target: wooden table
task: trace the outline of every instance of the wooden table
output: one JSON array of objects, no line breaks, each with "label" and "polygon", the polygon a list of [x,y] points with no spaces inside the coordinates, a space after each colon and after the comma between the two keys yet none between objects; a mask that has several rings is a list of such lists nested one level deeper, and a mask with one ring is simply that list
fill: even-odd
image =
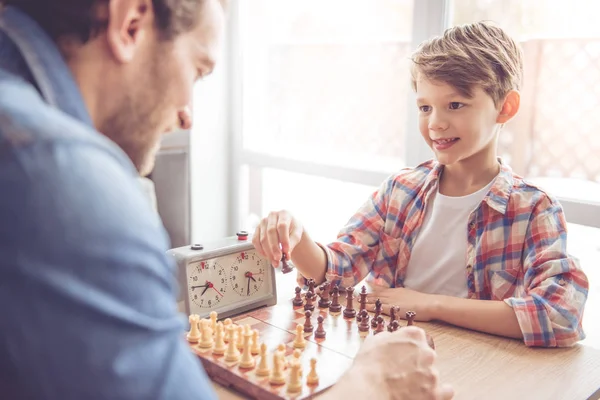
[{"label": "wooden table", "polygon": [[[570,348],[528,348],[521,341],[484,334],[439,323],[426,323],[417,323],[434,337],[438,355],[437,364],[441,380],[452,385],[456,391],[456,400],[479,399],[493,400],[498,399],[544,399],[559,400],[600,399],[600,349],[580,344]],[[277,274],[279,301],[289,301],[293,293],[295,273],[285,275]],[[244,399],[242,396],[214,383],[214,387],[221,399]]]}]

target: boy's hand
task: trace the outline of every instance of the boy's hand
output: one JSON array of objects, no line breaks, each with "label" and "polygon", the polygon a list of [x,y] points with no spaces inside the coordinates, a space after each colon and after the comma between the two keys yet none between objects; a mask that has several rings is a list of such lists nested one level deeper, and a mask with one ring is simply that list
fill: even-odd
[{"label": "boy's hand", "polygon": [[389,315],[391,306],[396,306],[400,308],[400,314],[398,317],[404,317],[406,311],[413,311],[416,313],[415,320],[420,321],[430,321],[433,317],[434,309],[437,297],[435,295],[418,292],[410,289],[402,288],[384,288],[372,286],[372,293],[367,294],[367,311],[374,311],[376,299],[379,299],[382,304],[382,313]]},{"label": "boy's hand", "polygon": [[271,212],[268,217],[262,219],[261,223],[256,228],[252,241],[258,253],[270,260],[274,268],[278,266],[282,257],[282,252],[286,254],[287,259],[291,261],[291,253],[302,237],[304,231],[303,227],[298,220],[293,217],[288,211]]}]

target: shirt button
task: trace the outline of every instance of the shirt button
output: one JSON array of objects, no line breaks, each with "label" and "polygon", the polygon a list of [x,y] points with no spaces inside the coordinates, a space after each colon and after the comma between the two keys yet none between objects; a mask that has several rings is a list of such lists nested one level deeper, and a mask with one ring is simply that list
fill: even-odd
[{"label": "shirt button", "polygon": [[469,270],[473,267],[471,266],[473,265],[469,264],[465,267]]},{"label": "shirt button", "polygon": [[471,222],[470,224],[469,222],[469,229],[474,229],[476,227],[476,223],[475,222]]},{"label": "shirt button", "polygon": [[561,286],[565,286],[567,284],[565,280],[561,278],[558,282],[559,285]]}]

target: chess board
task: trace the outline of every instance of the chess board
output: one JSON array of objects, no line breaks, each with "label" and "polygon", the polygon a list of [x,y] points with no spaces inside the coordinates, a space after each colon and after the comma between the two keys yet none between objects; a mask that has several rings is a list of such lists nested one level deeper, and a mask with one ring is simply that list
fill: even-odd
[{"label": "chess board", "polygon": [[[258,377],[254,369],[242,369],[237,362],[226,362],[223,356],[213,355],[211,349],[202,349],[196,344],[190,344],[193,351],[199,358],[211,379],[226,387],[231,387],[249,398],[265,400],[296,399],[308,399],[326,390],[337,382],[351,365],[355,356],[366,337],[374,334],[375,329],[371,329],[367,332],[359,332],[357,318],[345,318],[343,312],[336,316],[326,308],[319,308],[315,300],[315,307],[310,319],[314,327],[312,332],[302,332],[307,343],[300,358],[303,374],[303,383],[301,391],[290,394],[287,389],[287,374],[285,384],[277,385],[270,384],[269,376]],[[232,318],[233,323],[239,326],[248,325],[259,332],[259,342],[266,344],[269,364],[272,368],[274,352],[280,344],[285,344],[285,358],[289,361],[293,356],[297,325],[304,325],[306,320],[304,306],[294,306],[291,299],[271,307],[263,308]],[[308,385],[305,379],[310,369],[310,358],[317,359],[316,370],[319,377],[318,384]],[[327,336],[321,340],[314,337],[317,326],[317,319],[319,315],[323,317],[323,327]],[[255,365],[259,364],[260,356],[255,354]],[[387,325],[390,318],[382,315]],[[401,321],[401,326],[406,325],[406,321]],[[369,313],[371,320],[374,313]],[[360,305],[356,304],[357,312]]]}]

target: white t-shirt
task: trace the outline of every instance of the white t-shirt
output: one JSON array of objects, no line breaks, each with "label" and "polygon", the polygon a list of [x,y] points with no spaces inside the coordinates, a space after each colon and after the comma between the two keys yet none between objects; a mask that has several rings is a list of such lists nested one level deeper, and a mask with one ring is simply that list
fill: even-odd
[{"label": "white t-shirt", "polygon": [[487,186],[472,194],[460,197],[451,197],[440,194],[438,189],[427,206],[423,224],[415,241],[408,264],[404,282],[405,287],[421,292],[466,298],[468,294],[466,270],[467,228],[469,215],[476,209],[492,187],[494,179]]}]

